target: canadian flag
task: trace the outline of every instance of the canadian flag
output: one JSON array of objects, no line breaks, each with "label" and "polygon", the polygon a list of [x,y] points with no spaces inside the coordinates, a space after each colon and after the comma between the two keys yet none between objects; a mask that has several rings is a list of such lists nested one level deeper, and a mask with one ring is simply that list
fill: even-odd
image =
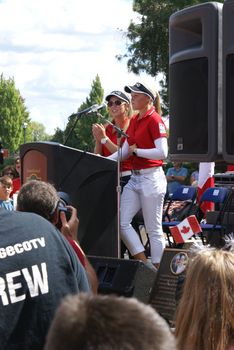
[{"label": "canadian flag", "polygon": [[169,228],[172,235],[176,243],[182,243],[184,242],[195,234],[202,232],[202,230],[197,219],[195,215],[190,215],[190,216],[186,218],[177,225],[175,226],[170,226]]},{"label": "canadian flag", "polygon": [[[199,164],[199,168],[198,185],[198,192],[197,197],[199,203],[200,199],[203,193],[206,189],[210,187],[214,187],[214,171],[215,163],[213,162],[203,162]],[[204,214],[209,210],[214,210],[214,204],[210,202],[203,202],[201,206],[202,207],[200,207]]]}]

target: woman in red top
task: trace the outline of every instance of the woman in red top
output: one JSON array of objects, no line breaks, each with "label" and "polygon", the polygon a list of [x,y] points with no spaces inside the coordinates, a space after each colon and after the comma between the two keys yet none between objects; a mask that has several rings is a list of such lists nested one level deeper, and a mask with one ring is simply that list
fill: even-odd
[{"label": "woman in red top", "polygon": [[20,157],[17,157],[15,160],[14,165],[15,163],[15,169],[17,173],[17,175],[13,180],[13,190],[11,194],[12,197],[14,195],[12,194],[18,193],[20,189],[21,185],[21,162]]},{"label": "woman in red top", "polygon": [[[137,212],[142,209],[145,227],[149,237],[151,252],[151,260],[154,266],[158,267],[160,261],[165,247],[165,241],[162,229],[162,214],[164,198],[166,191],[167,184],[165,175],[162,168],[163,161],[167,156],[168,150],[166,128],[160,116],[155,109],[154,104],[159,98],[158,94],[144,84],[137,83],[133,86],[126,86],[124,91],[131,93],[133,109],[139,112],[131,117],[127,133],[129,138],[125,140],[122,149],[123,160],[132,155],[132,175],[128,183],[124,188],[121,199],[121,206],[120,210],[121,216],[120,222],[121,232],[121,237],[135,259],[141,260],[145,263],[149,263],[144,252],[144,247],[141,242],[139,236],[133,228],[131,224],[132,219]],[[116,153],[108,157],[116,160]]]},{"label": "woman in red top", "polygon": [[[112,91],[106,98],[107,103],[110,116],[112,117],[112,123],[125,132],[129,126],[131,109],[130,100],[127,95],[120,91]],[[105,157],[109,156],[113,153],[117,151],[117,133],[115,129],[109,124],[104,125],[95,123],[92,127],[93,135],[95,139],[95,146],[94,153],[99,154]],[[121,162],[121,183],[123,187],[128,181],[131,175],[131,168],[132,170],[131,159]],[[124,137],[121,137],[120,145],[122,145],[125,139]]]}]

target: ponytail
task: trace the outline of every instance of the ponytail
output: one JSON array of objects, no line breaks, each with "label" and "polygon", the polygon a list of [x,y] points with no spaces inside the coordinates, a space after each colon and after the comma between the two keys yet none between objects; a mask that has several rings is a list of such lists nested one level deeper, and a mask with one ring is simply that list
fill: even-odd
[{"label": "ponytail", "polygon": [[156,96],[154,102],[154,106],[157,113],[161,115],[162,110],[161,109],[160,96],[158,92],[156,92]]}]

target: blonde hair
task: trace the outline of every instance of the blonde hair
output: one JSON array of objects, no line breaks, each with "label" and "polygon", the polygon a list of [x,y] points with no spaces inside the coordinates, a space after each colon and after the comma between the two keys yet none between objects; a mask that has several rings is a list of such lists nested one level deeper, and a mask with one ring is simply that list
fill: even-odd
[{"label": "blonde hair", "polygon": [[159,94],[157,90],[156,92],[156,96],[154,102],[154,106],[157,113],[161,115],[162,112],[161,107],[160,95]]},{"label": "blonde hair", "polygon": [[185,284],[177,312],[175,334],[177,338],[178,350],[226,350],[231,344],[234,338],[234,253],[229,251],[219,250],[212,248],[206,248],[197,253],[195,257],[191,260],[187,271]]},{"label": "blonde hair", "polygon": [[132,117],[133,113],[133,111],[131,103],[125,103],[126,109],[126,116],[130,119]]}]

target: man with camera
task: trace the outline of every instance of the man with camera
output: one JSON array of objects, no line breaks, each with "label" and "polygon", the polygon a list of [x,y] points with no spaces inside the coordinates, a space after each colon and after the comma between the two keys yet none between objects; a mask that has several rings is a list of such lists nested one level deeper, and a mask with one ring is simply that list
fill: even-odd
[{"label": "man with camera", "polygon": [[[21,204],[28,198],[30,202],[26,206],[28,210],[21,210],[30,212],[23,212],[0,210],[0,256],[1,262],[0,285],[0,311],[1,315],[0,328],[1,350],[27,350],[31,349],[42,350],[46,335],[55,311],[63,298],[67,295],[90,291],[89,285],[85,271],[70,245],[54,225],[42,217],[49,202],[50,192],[44,198],[40,197],[40,191],[33,193],[30,200],[30,189],[26,187],[22,191]],[[32,213],[33,200],[39,195],[41,202],[35,201],[35,207],[41,216]],[[52,218],[53,210],[46,217]]]},{"label": "man with camera", "polygon": [[95,270],[89,262],[79,244],[77,236],[78,231],[79,221],[76,208],[70,205],[70,199],[67,193],[61,192],[57,192],[53,185],[43,181],[31,180],[23,185],[21,188],[17,198],[17,210],[37,213],[49,221],[58,228],[63,235],[73,248],[81,263],[84,266],[92,292],[97,294],[98,282]]}]

